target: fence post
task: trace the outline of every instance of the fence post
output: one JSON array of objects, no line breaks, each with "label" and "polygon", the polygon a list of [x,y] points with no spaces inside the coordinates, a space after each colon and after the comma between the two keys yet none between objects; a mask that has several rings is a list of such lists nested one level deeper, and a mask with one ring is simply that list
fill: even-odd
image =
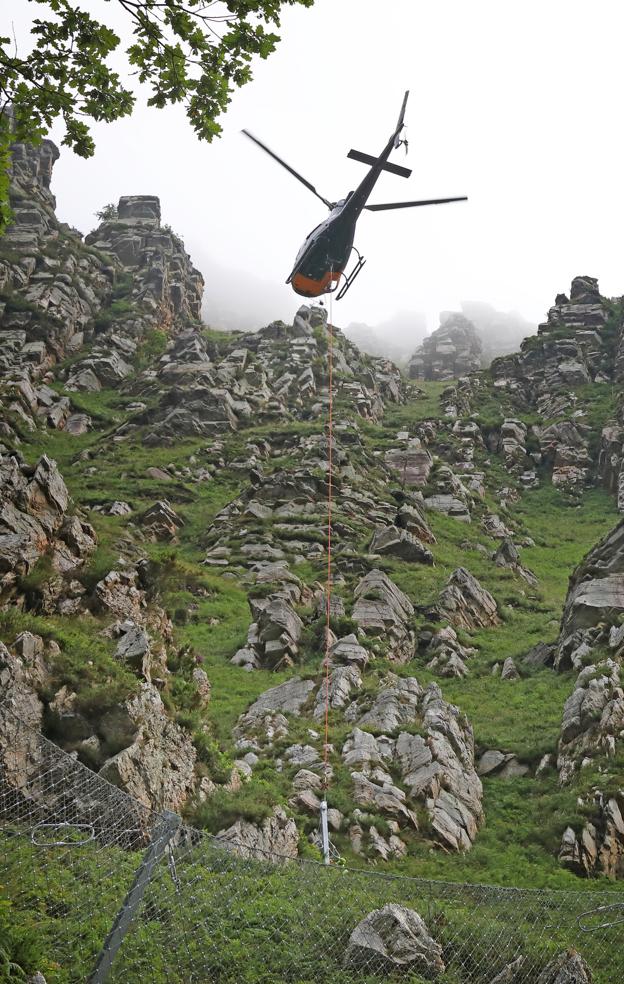
[{"label": "fence post", "polygon": [[164,853],[171,839],[181,824],[181,818],[173,812],[163,811],[162,822],[156,829],[150,844],[136,872],[132,885],[127,894],[99,953],[94,969],[89,979],[89,984],[102,984],[107,979],[116,955],[131,924],[151,877],[153,869]]}]

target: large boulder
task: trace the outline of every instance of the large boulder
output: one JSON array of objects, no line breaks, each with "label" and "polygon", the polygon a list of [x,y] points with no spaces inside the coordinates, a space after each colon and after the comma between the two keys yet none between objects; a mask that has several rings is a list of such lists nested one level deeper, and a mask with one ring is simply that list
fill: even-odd
[{"label": "large boulder", "polygon": [[351,934],[345,956],[345,964],[356,969],[361,973],[371,973],[380,972],[386,974],[399,970],[415,972],[428,978],[436,978],[446,970],[440,944],[432,937],[423,919],[415,910],[395,904],[389,904],[370,913],[356,926]]},{"label": "large boulder", "polygon": [[395,556],[406,561],[433,564],[433,554],[414,535],[393,525],[385,527],[378,527],[375,531],[370,546],[370,553]]},{"label": "large boulder", "polygon": [[441,614],[449,620],[455,628],[472,629],[494,626],[500,623],[496,601],[492,596],[466,568],[458,568],[453,572],[439,596],[438,603],[438,608]]},{"label": "large boulder", "polygon": [[590,969],[580,954],[575,949],[570,949],[552,960],[536,979],[536,984],[592,984],[593,978]]},{"label": "large boulder", "polygon": [[400,661],[405,661],[412,657],[414,652],[414,642],[409,623],[414,614],[414,608],[407,597],[384,572],[375,568],[362,578],[354,591],[355,601],[352,616],[354,621],[367,636],[380,637],[389,645],[389,657]]}]

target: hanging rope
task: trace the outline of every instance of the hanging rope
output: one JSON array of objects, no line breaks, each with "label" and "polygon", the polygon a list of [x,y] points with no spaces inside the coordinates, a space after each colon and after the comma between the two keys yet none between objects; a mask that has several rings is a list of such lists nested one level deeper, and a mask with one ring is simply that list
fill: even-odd
[{"label": "hanging rope", "polygon": [[327,437],[328,443],[328,467],[327,540],[326,622],[325,627],[325,653],[324,658],[325,680],[325,708],[323,784],[324,794],[320,810],[320,833],[324,864],[330,865],[332,848],[329,838],[327,792],[329,781],[329,698],[330,676],[331,622],[332,567],[332,522],[333,488],[333,319],[332,294],[330,292],[329,296],[327,328],[328,336],[328,386],[329,396]]},{"label": "hanging rope", "polygon": [[324,741],[324,787],[327,788],[328,781],[329,731],[329,696],[330,674],[331,622],[332,566],[332,517],[333,495],[333,322],[332,294],[329,292],[328,313],[328,381],[329,397],[328,420],[328,469],[327,552],[326,613],[325,646],[325,718]]}]

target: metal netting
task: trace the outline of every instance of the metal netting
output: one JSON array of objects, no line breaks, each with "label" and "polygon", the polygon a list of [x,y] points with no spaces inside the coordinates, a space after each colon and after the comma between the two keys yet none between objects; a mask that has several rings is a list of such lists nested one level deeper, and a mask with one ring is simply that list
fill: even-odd
[{"label": "metal netting", "polygon": [[[0,888],[10,898],[15,916],[33,921],[55,968],[47,984],[110,980],[130,984],[167,982],[215,984],[368,984],[400,980],[415,984],[435,977],[449,984],[490,984],[511,962],[518,961],[513,976],[504,979],[521,984],[555,984],[544,968],[564,950],[576,948],[592,970],[594,984],[620,984],[624,978],[624,951],[620,943],[624,912],[624,890],[598,883],[578,891],[535,890],[440,882],[284,858],[228,843],[189,827],[173,814],[153,812],[111,785],[4,710],[0,741]],[[353,946],[352,933],[366,915],[391,904],[418,912],[437,947],[437,962],[424,956],[399,965],[372,947]]]}]

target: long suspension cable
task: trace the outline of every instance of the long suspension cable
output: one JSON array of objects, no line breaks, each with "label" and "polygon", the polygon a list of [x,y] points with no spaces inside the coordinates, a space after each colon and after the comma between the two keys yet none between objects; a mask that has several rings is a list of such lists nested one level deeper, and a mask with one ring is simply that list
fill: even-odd
[{"label": "long suspension cable", "polygon": [[328,480],[327,484],[328,494],[327,523],[327,568],[326,601],[325,656],[325,722],[324,745],[324,786],[328,785],[329,729],[330,652],[331,646],[331,604],[332,582],[332,517],[333,495],[333,313],[332,296],[330,292],[328,304],[329,310],[327,327],[328,335],[328,381],[329,397],[328,420]]}]

